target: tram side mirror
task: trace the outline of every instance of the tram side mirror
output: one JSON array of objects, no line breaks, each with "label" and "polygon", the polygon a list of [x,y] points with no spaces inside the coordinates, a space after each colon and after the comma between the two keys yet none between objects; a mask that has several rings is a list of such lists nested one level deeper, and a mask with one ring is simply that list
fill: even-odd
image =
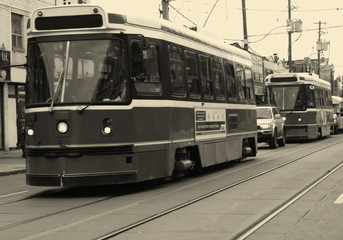
[{"label": "tram side mirror", "polygon": [[5,82],[6,80],[10,80],[9,69],[13,67],[25,67],[26,69],[27,65],[28,64],[18,64],[16,65],[8,65],[0,66],[0,82]]}]

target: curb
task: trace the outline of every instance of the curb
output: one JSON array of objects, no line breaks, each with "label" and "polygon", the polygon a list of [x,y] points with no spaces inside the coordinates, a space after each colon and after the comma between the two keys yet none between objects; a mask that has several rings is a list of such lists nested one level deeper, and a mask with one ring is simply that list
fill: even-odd
[{"label": "curb", "polygon": [[25,173],[27,171],[24,169],[20,170],[16,170],[4,172],[0,172],[0,177],[3,176],[13,175]]}]

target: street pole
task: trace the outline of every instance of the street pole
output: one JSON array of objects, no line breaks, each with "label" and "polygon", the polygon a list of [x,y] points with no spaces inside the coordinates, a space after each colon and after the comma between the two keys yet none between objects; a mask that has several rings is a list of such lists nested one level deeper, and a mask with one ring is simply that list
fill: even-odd
[{"label": "street pole", "polygon": [[[317,62],[318,73],[319,78],[320,76],[320,56],[321,48],[318,48],[317,51],[317,58],[318,64]],[[318,45],[321,44],[321,22],[320,20],[318,24],[319,24],[318,40]]]},{"label": "street pole", "polygon": [[[289,68],[289,72],[293,72],[292,69],[293,66],[292,61],[292,31],[289,31],[288,34],[288,58]],[[291,0],[288,0],[288,21],[290,25],[292,24],[291,19]],[[290,27],[292,27],[291,25]]]},{"label": "street pole", "polygon": [[243,22],[243,26],[244,42],[244,50],[248,51],[249,47],[248,46],[248,42],[247,27],[246,10],[245,0],[242,0],[242,10]]},{"label": "street pole", "polygon": [[169,1],[171,0],[162,0],[162,15],[163,19],[168,20],[169,20]]}]

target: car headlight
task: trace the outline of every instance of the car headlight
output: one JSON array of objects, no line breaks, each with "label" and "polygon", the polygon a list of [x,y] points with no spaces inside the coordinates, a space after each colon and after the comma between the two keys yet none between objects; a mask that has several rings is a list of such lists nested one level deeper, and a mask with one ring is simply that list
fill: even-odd
[{"label": "car headlight", "polygon": [[261,129],[270,129],[271,128],[271,124],[261,124],[259,125]]}]

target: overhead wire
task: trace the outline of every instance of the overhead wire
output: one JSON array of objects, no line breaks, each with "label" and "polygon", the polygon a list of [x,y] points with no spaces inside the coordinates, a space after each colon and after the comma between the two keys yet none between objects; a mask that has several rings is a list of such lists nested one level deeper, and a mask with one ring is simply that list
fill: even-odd
[{"label": "overhead wire", "polygon": [[198,25],[193,21],[191,20],[183,14],[173,6],[173,5],[169,3],[169,6],[172,8],[179,14],[187,20],[196,26]]}]

